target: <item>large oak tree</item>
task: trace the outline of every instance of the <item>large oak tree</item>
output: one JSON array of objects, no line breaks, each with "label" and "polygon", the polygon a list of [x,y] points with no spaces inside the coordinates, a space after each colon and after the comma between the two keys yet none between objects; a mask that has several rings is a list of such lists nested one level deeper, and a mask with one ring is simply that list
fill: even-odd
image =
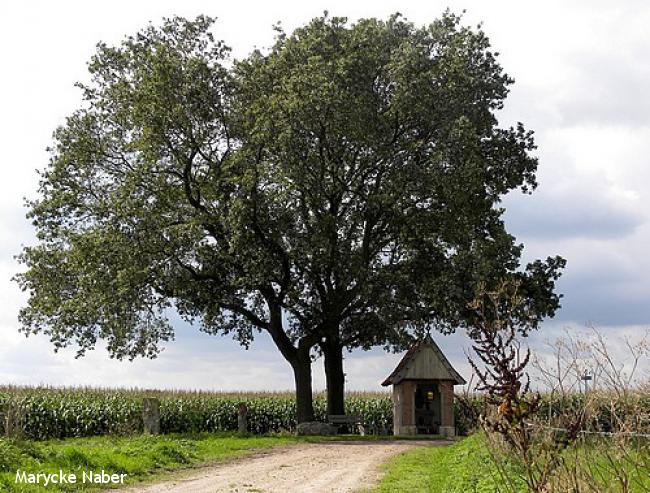
[{"label": "large oak tree", "polygon": [[496,118],[512,80],[502,72],[483,32],[462,27],[458,18],[447,13],[430,25],[419,29],[395,15],[387,21],[368,19],[350,25],[343,19],[324,16],[288,35],[280,30],[269,53],[254,52],[244,60],[230,63],[226,46],[212,38],[209,18],[167,20],[159,29],[151,26],[114,48],[101,43],[89,66],[91,82],[83,86],[84,104],[56,133],[51,162],[42,177],[39,199],[30,204],[30,215],[37,229],[38,245],[24,249],[21,258],[28,268],[17,280],[31,295],[20,316],[25,333],[46,332],[57,347],[76,344],[80,355],[104,338],[111,354],[119,358],[156,355],[162,343],[174,337],[166,315],[171,307],[209,333],[231,334],[246,347],[258,331],[267,331],[295,374],[298,421],[312,420],[311,361],[315,350],[324,353],[330,413],[343,412],[343,348],[400,347],[417,331],[432,326],[446,333],[472,321],[468,306],[478,284],[514,276],[539,320],[554,313],[560,303],[553,287],[564,261],[558,257],[519,267],[522,248],[504,228],[500,197],[515,188],[531,191],[536,186],[533,136],[522,127],[499,129]]}]

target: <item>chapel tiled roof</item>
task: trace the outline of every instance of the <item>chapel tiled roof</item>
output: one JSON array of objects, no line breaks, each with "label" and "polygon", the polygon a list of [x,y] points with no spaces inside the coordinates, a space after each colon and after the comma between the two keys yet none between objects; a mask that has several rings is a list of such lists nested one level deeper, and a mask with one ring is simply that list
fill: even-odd
[{"label": "chapel tiled roof", "polygon": [[382,386],[386,386],[398,383],[402,380],[401,376],[407,369],[408,363],[412,361],[420,350],[427,346],[431,348],[456,384],[461,385],[467,383],[452,366],[429,334],[419,340],[412,346],[409,349],[391,374],[382,382]]}]

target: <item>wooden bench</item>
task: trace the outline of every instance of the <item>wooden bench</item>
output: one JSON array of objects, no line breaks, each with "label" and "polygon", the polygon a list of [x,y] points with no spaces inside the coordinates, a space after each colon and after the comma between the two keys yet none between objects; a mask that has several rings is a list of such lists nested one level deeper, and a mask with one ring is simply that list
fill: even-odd
[{"label": "wooden bench", "polygon": [[344,426],[344,425],[351,429],[355,427],[357,428],[361,436],[365,436],[365,427],[362,420],[360,416],[354,415],[328,415],[327,417],[328,423],[338,427]]}]

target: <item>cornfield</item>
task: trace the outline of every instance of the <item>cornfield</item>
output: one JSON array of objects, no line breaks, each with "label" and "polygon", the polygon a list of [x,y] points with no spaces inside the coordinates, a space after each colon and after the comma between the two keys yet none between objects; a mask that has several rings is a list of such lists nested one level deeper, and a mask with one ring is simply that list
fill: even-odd
[{"label": "cornfield", "polygon": [[[581,393],[572,393],[564,395],[558,395],[542,394],[539,408],[535,417],[540,421],[549,425],[563,416],[584,413],[585,408],[589,407],[589,418],[585,419],[584,426],[589,430],[601,433],[610,433],[617,428],[616,422],[625,419],[644,420],[650,424],[650,394],[640,391],[633,393],[628,393],[627,399],[612,392],[598,391],[587,394]],[[480,394],[457,396],[455,403],[455,422],[458,434],[465,435],[478,427],[480,415],[489,414],[488,405],[484,396]],[[634,406],[628,405],[630,400],[634,401]]]},{"label": "cornfield", "polygon": [[[233,393],[165,391],[77,388],[30,388],[6,387],[0,389],[0,414],[11,409],[18,410],[20,430],[26,438],[39,439],[75,437],[110,434],[124,434],[142,432],[142,398],[155,397],[160,399],[161,429],[162,433],[185,432],[204,432],[236,430],[239,403],[245,403],[248,408],[248,426],[251,433],[260,434],[294,430],[296,425],[295,401],[292,393]],[[348,414],[360,415],[369,429],[377,433],[388,433],[392,428],[392,401],[388,393],[349,393],[346,397],[346,410]],[[314,399],[315,419],[323,421],[326,417],[326,399],[324,394],[315,394]]]},{"label": "cornfield", "polygon": [[[0,415],[6,414],[11,409],[18,410],[19,426],[25,438],[39,439],[76,437],[111,434],[121,435],[142,432],[142,398],[155,397],[161,401],[161,433],[229,431],[236,430],[239,403],[245,403],[248,408],[248,426],[251,433],[260,434],[295,430],[296,414],[293,392],[237,393],[79,388],[44,388],[0,387]],[[346,395],[346,410],[348,414],[361,416],[368,429],[375,433],[388,433],[392,431],[393,412],[391,394],[379,392],[351,392]],[[459,396],[455,402],[455,418],[457,433],[463,435],[476,428],[480,414],[486,411],[483,395]],[[550,419],[582,404],[583,394],[574,394],[560,399],[544,397],[540,409],[541,417]],[[599,409],[595,414],[594,430],[610,431],[612,412],[621,413],[612,408],[611,399],[603,398]],[[325,421],[326,416],[326,397],[322,392],[314,395],[315,420]],[[650,415],[650,396],[642,400],[645,413]],[[0,435],[4,433],[4,419],[0,416]]]}]

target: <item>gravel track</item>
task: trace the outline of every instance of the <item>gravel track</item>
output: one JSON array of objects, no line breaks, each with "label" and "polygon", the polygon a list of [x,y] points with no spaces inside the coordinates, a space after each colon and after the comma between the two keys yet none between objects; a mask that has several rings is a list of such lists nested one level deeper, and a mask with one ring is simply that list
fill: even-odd
[{"label": "gravel track", "polygon": [[160,483],[129,488],[123,491],[133,493],[291,493],[336,493],[351,492],[374,485],[380,478],[379,466],[390,457],[415,447],[444,445],[450,443],[446,441],[421,441],[328,442],[276,448],[231,462],[192,471],[181,477]]}]

